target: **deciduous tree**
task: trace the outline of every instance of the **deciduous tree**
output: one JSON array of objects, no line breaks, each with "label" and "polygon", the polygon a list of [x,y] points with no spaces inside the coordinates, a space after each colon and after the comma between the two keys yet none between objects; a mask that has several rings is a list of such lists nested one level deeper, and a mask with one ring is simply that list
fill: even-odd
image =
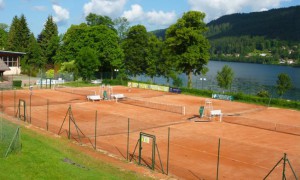
[{"label": "deciduous tree", "polygon": [[146,69],[147,65],[146,59],[147,55],[148,38],[148,34],[145,27],[142,25],[135,25],[130,28],[128,34],[127,38],[124,41],[122,46],[125,54],[125,67],[128,71],[129,74],[134,75],[139,75],[144,73]]},{"label": "deciduous tree", "polygon": [[234,78],[234,73],[232,69],[227,65],[224,65],[221,71],[218,71],[217,74],[216,78],[218,83],[218,86],[222,88],[227,89],[231,88],[232,83]]},{"label": "deciduous tree", "polygon": [[286,92],[287,91],[292,88],[292,84],[291,79],[289,75],[285,73],[282,73],[278,75],[278,78],[276,82],[277,84],[277,92],[280,97],[282,97]]},{"label": "deciduous tree", "polygon": [[98,69],[99,63],[97,56],[97,52],[93,49],[89,47],[85,47],[81,49],[75,61],[79,74],[85,82],[86,81],[91,80],[95,73]]},{"label": "deciduous tree", "polygon": [[209,50],[210,46],[208,41],[203,34],[207,31],[206,25],[203,20],[204,20],[205,14],[200,12],[194,11],[189,11],[182,16],[182,18],[179,18],[176,23],[172,25],[167,29],[166,34],[166,46],[169,58],[168,59],[173,61],[173,63],[178,71],[185,73],[188,77],[188,88],[192,88],[192,75],[195,74],[205,73],[207,63],[208,63],[210,55],[209,54]]}]

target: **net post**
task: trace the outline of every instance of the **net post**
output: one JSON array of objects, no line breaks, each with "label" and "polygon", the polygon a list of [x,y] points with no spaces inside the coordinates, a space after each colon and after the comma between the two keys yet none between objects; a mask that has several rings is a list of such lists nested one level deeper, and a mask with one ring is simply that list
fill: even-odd
[{"label": "net post", "polygon": [[129,134],[130,130],[130,120],[128,117],[128,125],[127,138],[127,154],[126,158],[128,162],[129,158],[129,156],[128,158],[129,154],[129,138],[130,132]]}]

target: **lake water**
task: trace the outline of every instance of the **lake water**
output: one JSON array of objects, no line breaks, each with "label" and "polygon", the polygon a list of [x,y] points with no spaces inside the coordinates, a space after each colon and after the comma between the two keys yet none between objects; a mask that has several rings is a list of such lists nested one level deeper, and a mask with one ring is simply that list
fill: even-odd
[{"label": "lake water", "polygon": [[[232,85],[231,91],[236,92],[242,92],[248,94],[256,94],[261,90],[266,90],[274,97],[278,97],[276,90],[276,83],[279,73],[286,73],[291,77],[293,88],[284,94],[283,98],[288,99],[296,100],[300,100],[300,68],[295,68],[287,66],[267,65],[260,64],[242,63],[232,62],[210,61],[208,64],[209,72],[205,75],[193,76],[193,88],[202,89],[210,89],[216,91],[223,92],[223,89],[220,89],[217,84],[216,77],[218,71],[222,71],[221,70],[225,64],[231,67],[234,72],[234,81]],[[166,79],[161,77],[155,77],[154,82],[160,84],[168,84]],[[187,84],[187,77],[184,73],[179,76],[182,80],[185,87]],[[142,81],[149,81],[150,79],[144,76],[139,76],[135,79]]]}]

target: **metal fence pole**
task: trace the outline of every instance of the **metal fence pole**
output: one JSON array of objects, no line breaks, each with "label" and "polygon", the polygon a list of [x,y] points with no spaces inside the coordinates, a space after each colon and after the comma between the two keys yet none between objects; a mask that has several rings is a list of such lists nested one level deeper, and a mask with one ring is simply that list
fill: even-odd
[{"label": "metal fence pole", "polygon": [[97,111],[96,109],[95,120],[95,143],[94,141],[95,145],[94,148],[96,151],[97,147],[96,143],[97,141],[97,122],[98,120]]},{"label": "metal fence pole", "polygon": [[71,110],[71,104],[69,107],[69,111],[68,109],[69,113],[68,111],[69,117],[69,128],[68,139],[70,139],[71,134],[70,130],[71,132],[71,114],[70,116]]},{"label": "metal fence pole", "polygon": [[47,99],[47,117],[46,128],[48,132],[49,124],[49,99]]},{"label": "metal fence pole", "polygon": [[283,162],[283,169],[282,176],[282,180],[285,180],[286,179],[285,174],[286,158],[286,153],[284,153]]},{"label": "metal fence pole", "polygon": [[130,133],[129,135],[130,127],[130,120],[128,117],[128,126],[127,139],[127,157],[126,158],[128,162],[128,160],[129,156],[128,158],[129,154],[129,137]]},{"label": "metal fence pole", "polygon": [[3,107],[3,87],[1,90],[1,111],[2,113],[4,108]]},{"label": "metal fence pole", "polygon": [[219,174],[219,166],[220,152],[220,139],[219,137],[218,146],[218,153],[217,166],[217,174],[216,179],[218,180]]},{"label": "metal fence pole", "polygon": [[166,172],[167,170],[166,174],[168,175],[169,169],[169,158],[170,144],[170,127],[168,127],[168,142],[167,155],[167,168]]},{"label": "metal fence pole", "polygon": [[14,116],[16,113],[16,90],[14,90]]},{"label": "metal fence pole", "polygon": [[32,93],[30,91],[30,115],[29,120],[30,122],[29,123],[31,124],[31,101]]}]

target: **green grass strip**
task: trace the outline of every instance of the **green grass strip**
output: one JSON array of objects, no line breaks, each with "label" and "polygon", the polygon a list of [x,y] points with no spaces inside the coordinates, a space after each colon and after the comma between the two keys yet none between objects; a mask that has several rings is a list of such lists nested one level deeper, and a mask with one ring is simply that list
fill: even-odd
[{"label": "green grass strip", "polygon": [[11,154],[6,158],[0,158],[0,179],[73,179],[106,179],[110,180],[129,179],[150,179],[130,171],[125,171],[104,162],[101,162],[75,149],[73,149],[68,145],[69,141],[59,138],[47,137],[31,130],[25,128],[21,128],[21,135],[22,149],[20,153]]}]

